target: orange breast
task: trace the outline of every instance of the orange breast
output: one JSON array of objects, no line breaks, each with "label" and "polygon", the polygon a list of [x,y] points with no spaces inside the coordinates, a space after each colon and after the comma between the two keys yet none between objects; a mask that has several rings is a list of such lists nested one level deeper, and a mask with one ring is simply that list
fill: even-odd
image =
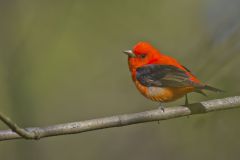
[{"label": "orange breast", "polygon": [[137,81],[135,81],[135,84],[138,89],[141,93],[142,94],[146,97],[154,101],[164,102],[168,102],[173,101],[179,98],[180,98],[186,94],[190,92],[194,91],[194,87],[147,87],[142,85]]}]

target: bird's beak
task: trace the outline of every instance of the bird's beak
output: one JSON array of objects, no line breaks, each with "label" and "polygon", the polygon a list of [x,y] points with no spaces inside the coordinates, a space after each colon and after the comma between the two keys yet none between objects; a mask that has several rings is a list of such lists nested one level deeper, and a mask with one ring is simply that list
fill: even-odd
[{"label": "bird's beak", "polygon": [[122,52],[124,53],[130,57],[132,58],[137,56],[132,52],[134,51],[131,50],[127,50]]}]

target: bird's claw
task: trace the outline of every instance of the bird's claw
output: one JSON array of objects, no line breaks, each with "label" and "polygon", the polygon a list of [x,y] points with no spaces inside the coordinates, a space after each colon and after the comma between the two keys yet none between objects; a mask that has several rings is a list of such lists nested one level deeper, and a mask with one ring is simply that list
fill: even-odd
[{"label": "bird's claw", "polygon": [[162,106],[160,106],[159,109],[163,112],[165,112],[165,108]]}]

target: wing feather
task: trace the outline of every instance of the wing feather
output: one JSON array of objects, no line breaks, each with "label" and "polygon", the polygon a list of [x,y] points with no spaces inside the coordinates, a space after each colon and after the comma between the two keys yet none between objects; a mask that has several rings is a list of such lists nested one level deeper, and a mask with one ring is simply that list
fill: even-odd
[{"label": "wing feather", "polygon": [[162,65],[154,64],[151,64],[147,65],[137,68],[137,72],[136,77],[139,82],[143,85],[149,87],[153,86],[158,87],[183,87],[194,86],[195,84],[194,82],[190,80],[189,75],[183,70],[181,70],[181,69],[171,65]]}]

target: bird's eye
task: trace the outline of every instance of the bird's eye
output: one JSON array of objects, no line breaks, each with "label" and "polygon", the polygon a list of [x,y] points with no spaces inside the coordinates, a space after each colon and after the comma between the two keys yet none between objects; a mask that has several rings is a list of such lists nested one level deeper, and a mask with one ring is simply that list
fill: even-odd
[{"label": "bird's eye", "polygon": [[140,54],[139,57],[141,58],[145,58],[146,56],[146,54]]}]

